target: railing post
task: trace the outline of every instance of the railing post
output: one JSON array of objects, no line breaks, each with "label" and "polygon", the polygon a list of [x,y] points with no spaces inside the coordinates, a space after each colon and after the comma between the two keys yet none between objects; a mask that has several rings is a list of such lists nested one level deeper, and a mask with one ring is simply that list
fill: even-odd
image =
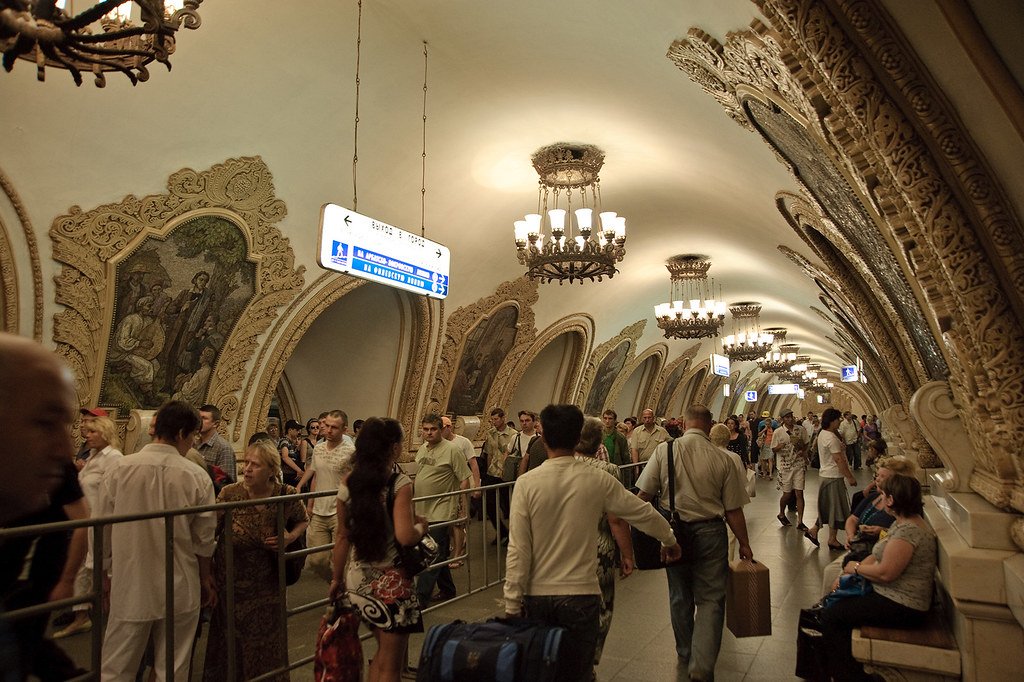
[{"label": "railing post", "polygon": [[174,592],[174,524],[175,516],[164,516],[165,536],[165,633],[165,664],[166,680],[174,680],[174,629],[175,625]]}]

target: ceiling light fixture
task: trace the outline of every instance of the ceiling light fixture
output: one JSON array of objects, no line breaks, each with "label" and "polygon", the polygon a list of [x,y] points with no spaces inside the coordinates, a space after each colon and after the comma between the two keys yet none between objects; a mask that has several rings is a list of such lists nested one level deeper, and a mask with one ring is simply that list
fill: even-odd
[{"label": "ceiling light fixture", "polygon": [[[604,152],[594,145],[557,143],[537,150],[532,157],[532,163],[539,176],[538,211],[514,223],[514,233],[519,262],[528,267],[528,276],[546,282],[579,281],[612,278],[617,271],[616,265],[625,255],[625,218],[613,212],[602,212],[599,174],[604,162]],[[593,215],[596,211],[600,220],[600,229],[594,230]],[[548,219],[548,234],[544,234],[543,222],[545,213]],[[578,207],[573,209],[574,190]]]},{"label": "ceiling light fixture", "polygon": [[655,317],[666,338],[695,339],[717,336],[724,323],[726,308],[725,302],[713,298],[714,283],[707,276],[711,263],[708,257],[692,254],[674,256],[667,261],[666,266],[670,274],[670,301],[655,306]]},{"label": "ceiling light fixture", "polygon": [[759,326],[760,303],[749,301],[744,301],[729,306],[729,310],[732,315],[733,321],[734,333],[727,336],[723,342],[723,352],[734,362],[752,361],[763,357],[773,344],[773,336],[766,331],[762,331]]},{"label": "ceiling light fixture", "polygon": [[170,68],[169,56],[175,51],[175,33],[179,28],[196,29],[202,24],[197,9],[202,0],[57,0],[0,0],[0,49],[5,70],[10,72],[18,58],[37,64],[37,79],[44,82],[46,67],[67,69],[78,86],[82,85],[82,72],[92,72],[96,87],[105,87],[105,72],[115,71],[124,74],[134,85],[150,77],[146,65],[155,60]]},{"label": "ceiling light fixture", "polygon": [[795,344],[785,344],[787,329],[779,327],[766,329],[765,332],[772,334],[775,347],[757,361],[758,368],[765,374],[781,375],[789,371],[790,366],[795,363],[799,352],[799,346]]}]

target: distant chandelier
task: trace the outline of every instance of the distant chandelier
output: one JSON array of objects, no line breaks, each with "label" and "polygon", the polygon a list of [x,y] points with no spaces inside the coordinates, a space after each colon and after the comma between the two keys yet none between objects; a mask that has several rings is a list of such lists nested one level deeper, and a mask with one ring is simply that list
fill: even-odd
[{"label": "distant chandelier", "polygon": [[806,390],[820,394],[829,394],[834,387],[834,382],[827,377],[819,375],[813,378],[807,385]]},{"label": "distant chandelier", "polygon": [[788,370],[778,373],[778,377],[782,380],[797,383],[802,379],[803,372],[807,371],[810,360],[810,356],[806,355],[797,355],[794,363],[789,366]]},{"label": "distant chandelier", "polygon": [[769,328],[764,331],[772,335],[775,346],[761,358],[757,360],[757,364],[762,373],[780,375],[788,371],[790,367],[796,360],[800,348],[797,344],[784,344],[787,332],[786,328]]},{"label": "distant chandelier", "polygon": [[688,254],[674,256],[667,261],[666,266],[670,274],[670,301],[655,306],[655,317],[666,338],[695,339],[717,336],[724,323],[726,306],[723,301],[712,298],[714,285],[706,276],[711,264],[705,256]]},{"label": "distant chandelier", "polygon": [[730,306],[729,310],[733,317],[734,333],[727,336],[723,342],[723,351],[733,362],[752,361],[763,357],[773,344],[773,338],[771,334],[759,329],[759,315],[762,307],[759,303],[744,301]]},{"label": "distant chandelier", "polygon": [[[514,233],[519,262],[528,267],[528,276],[545,282],[594,280],[601,281],[605,277],[612,278],[617,271],[615,264],[625,256],[625,218],[613,212],[602,212],[599,174],[604,162],[604,152],[593,145],[558,143],[538,149],[532,156],[532,163],[539,176],[538,211],[514,223]],[[594,233],[593,212],[598,212],[601,229]],[[543,228],[544,213],[548,219],[548,234]],[[574,190],[579,207],[573,210]],[[560,206],[564,194],[565,207]],[[575,231],[572,226],[575,215]]]},{"label": "distant chandelier", "polygon": [[196,29],[202,24],[197,9],[203,0],[0,0],[0,48],[4,69],[10,72],[18,58],[37,64],[37,80],[44,81],[46,67],[67,69],[78,86],[82,84],[82,72],[92,72],[96,87],[105,87],[105,72],[114,71],[123,73],[134,85],[150,77],[146,65],[155,60],[170,68],[169,56],[175,51],[175,33],[179,28]]}]

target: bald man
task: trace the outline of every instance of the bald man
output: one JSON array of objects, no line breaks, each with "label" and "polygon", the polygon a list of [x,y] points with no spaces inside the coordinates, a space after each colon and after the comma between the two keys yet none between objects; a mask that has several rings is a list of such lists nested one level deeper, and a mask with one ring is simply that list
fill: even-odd
[{"label": "bald man", "polygon": [[71,372],[57,356],[32,340],[0,332],[0,404],[10,407],[5,414],[4,438],[0,439],[0,463],[5,473],[0,479],[0,523],[43,508],[49,503],[49,495],[62,482],[63,465],[74,456],[74,447],[68,427],[74,420],[76,412],[76,393]]},{"label": "bald man", "polygon": [[[76,415],[75,389],[71,372],[56,356],[34,341],[0,332],[0,404],[10,407],[5,415],[4,438],[0,439],[0,466],[5,472],[0,478],[0,524],[19,523],[31,514],[42,511],[51,505],[51,497],[70,475],[71,483],[78,485],[71,459],[75,452],[69,428]],[[34,626],[34,619],[19,621],[19,637],[15,636],[8,622],[0,619],[0,659],[3,663],[2,679],[23,679],[35,666],[46,618],[44,616],[41,628]],[[9,594],[19,572],[24,542],[0,540],[0,554],[5,560],[0,579],[0,595]],[[57,659],[59,650],[55,649],[45,658],[51,662]],[[0,604],[0,610],[28,605],[20,603],[10,605]],[[15,571],[7,570],[9,564],[15,564]]]}]

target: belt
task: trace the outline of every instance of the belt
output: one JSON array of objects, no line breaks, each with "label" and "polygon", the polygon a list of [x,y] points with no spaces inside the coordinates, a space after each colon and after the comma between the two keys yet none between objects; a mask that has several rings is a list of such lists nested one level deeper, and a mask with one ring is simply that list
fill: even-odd
[{"label": "belt", "polygon": [[705,524],[724,521],[723,517],[712,517],[710,518],[692,521],[683,521],[684,524],[688,525],[692,525]]}]

